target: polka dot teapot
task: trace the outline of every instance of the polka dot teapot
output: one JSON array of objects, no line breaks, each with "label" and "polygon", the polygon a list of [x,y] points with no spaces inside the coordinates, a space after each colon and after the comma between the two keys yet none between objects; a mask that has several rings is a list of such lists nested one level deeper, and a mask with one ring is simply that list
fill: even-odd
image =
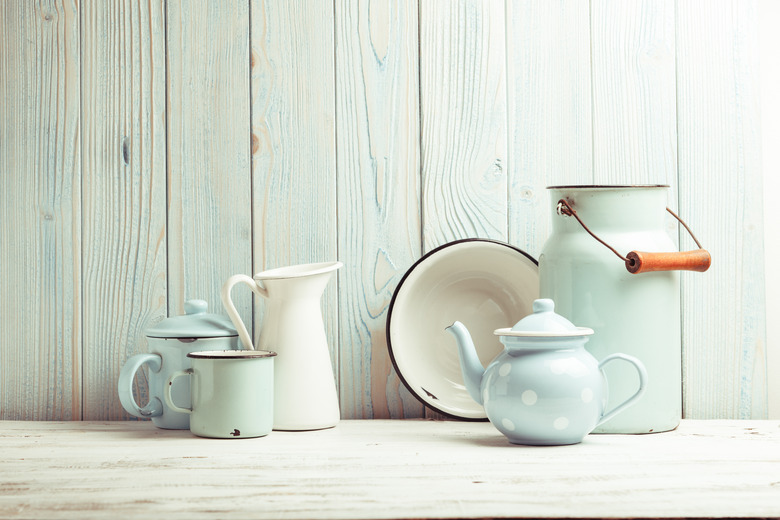
[{"label": "polka dot teapot", "polygon": [[[463,324],[457,321],[446,329],[456,337],[465,385],[472,398],[484,406],[489,421],[514,444],[537,445],[561,445],[578,443],[597,426],[619,413],[638,400],[645,391],[647,375],[644,365],[637,359],[621,353],[609,355],[599,363],[584,347],[593,329],[575,326],[565,318],[555,313],[553,300],[540,298],[533,303],[533,314],[525,317],[513,327],[494,330],[505,348],[485,369],[480,362],[469,332]],[[633,365],[639,376],[638,388],[634,394],[608,412],[604,410],[607,399],[607,386],[602,367],[613,360],[624,360]]]}]

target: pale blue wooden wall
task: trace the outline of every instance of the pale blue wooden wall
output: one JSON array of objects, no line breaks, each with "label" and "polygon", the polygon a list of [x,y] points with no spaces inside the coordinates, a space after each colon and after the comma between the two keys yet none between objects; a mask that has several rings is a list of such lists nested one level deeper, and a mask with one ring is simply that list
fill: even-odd
[{"label": "pale blue wooden wall", "polygon": [[[219,286],[229,276],[295,263],[339,259],[346,265],[324,295],[323,306],[344,418],[419,417],[426,413],[394,375],[385,344],[386,309],[401,275],[421,254],[449,240],[474,236],[506,240],[537,256],[548,232],[547,185],[577,183],[662,183],[672,185],[669,205],[679,210],[713,254],[713,268],[704,275],[683,274],[684,407],[687,418],[762,418],[767,410],[762,208],[755,9],[751,1],[470,0],[466,1],[236,0],[222,2],[42,1],[7,0],[0,10],[0,419],[126,419],[115,392],[119,368],[130,355],[146,349],[142,331],[150,324],[183,311],[184,299],[205,298],[219,311]],[[237,290],[237,305],[244,318],[262,327],[262,304]]]}]

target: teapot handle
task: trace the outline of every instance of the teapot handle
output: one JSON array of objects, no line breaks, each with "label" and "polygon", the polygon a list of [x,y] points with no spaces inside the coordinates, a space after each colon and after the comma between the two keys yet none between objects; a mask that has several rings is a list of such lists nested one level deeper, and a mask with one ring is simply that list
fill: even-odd
[{"label": "teapot handle", "polygon": [[602,415],[595,427],[599,426],[619,413],[631,405],[645,393],[648,376],[645,368],[642,362],[635,358],[626,354],[616,353],[605,357],[598,365],[600,370],[608,363],[617,359],[621,359],[634,365],[639,375],[639,388],[633,395],[618,405],[608,412]]},{"label": "teapot handle", "polygon": [[233,323],[246,350],[254,350],[252,339],[249,334],[234,305],[230,296],[233,286],[240,282],[247,284],[253,292],[266,298],[268,297],[268,293],[266,289],[256,283],[253,279],[246,275],[238,274],[230,277],[223,285],[221,291],[221,296],[222,302],[232,322]]}]

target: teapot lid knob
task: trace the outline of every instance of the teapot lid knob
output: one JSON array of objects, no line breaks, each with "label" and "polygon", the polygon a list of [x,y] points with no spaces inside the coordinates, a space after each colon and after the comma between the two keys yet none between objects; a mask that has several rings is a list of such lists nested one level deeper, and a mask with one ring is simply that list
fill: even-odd
[{"label": "teapot lid knob", "polygon": [[193,299],[185,301],[184,306],[184,310],[187,315],[202,314],[207,312],[208,308],[208,303],[204,300],[196,299]]},{"label": "teapot lid knob", "polygon": [[547,298],[543,299],[538,299],[533,302],[533,313],[548,312],[554,312],[554,300]]}]

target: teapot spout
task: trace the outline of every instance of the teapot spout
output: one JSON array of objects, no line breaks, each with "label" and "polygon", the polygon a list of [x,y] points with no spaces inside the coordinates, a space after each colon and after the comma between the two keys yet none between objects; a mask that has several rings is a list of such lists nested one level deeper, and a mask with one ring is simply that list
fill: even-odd
[{"label": "teapot spout", "polygon": [[482,380],[485,370],[479,359],[472,339],[466,327],[460,321],[455,321],[453,324],[445,329],[453,335],[456,339],[459,352],[459,356],[460,364],[466,388],[472,398],[481,405],[483,404],[481,389]]}]

